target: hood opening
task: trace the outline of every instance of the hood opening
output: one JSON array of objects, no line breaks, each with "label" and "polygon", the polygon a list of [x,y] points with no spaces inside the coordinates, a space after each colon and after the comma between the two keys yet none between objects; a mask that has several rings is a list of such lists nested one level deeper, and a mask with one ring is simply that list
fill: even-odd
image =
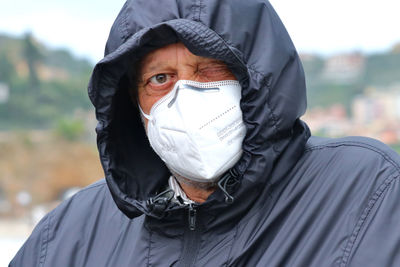
[{"label": "hood opening", "polygon": [[[170,174],[165,165],[152,149],[149,144],[137,109],[131,100],[129,93],[131,86],[128,76],[135,64],[145,54],[160,47],[180,41],[195,55],[214,58],[225,62],[242,85],[242,94],[241,107],[247,131],[243,144],[243,155],[235,167],[239,174],[239,185],[233,195],[238,200],[234,205],[237,210],[246,210],[248,206],[269,183],[270,175],[278,158],[288,159],[284,165],[289,169],[298,159],[309,135],[308,129],[299,119],[305,109],[305,86],[303,70],[297,54],[283,26],[269,5],[263,5],[270,17],[262,16],[260,23],[254,23],[255,33],[263,29],[271,35],[266,38],[256,35],[250,36],[251,29],[244,33],[237,32],[234,39],[246,43],[257,43],[253,46],[233,43],[226,39],[235,31],[234,24],[218,25],[219,33],[202,22],[189,19],[173,19],[140,29],[128,37],[125,29],[123,36],[118,36],[118,25],[113,27],[114,31],[110,36],[107,54],[96,66],[89,85],[89,95],[96,109],[96,115],[99,122],[96,130],[98,134],[98,146],[108,186],[118,207],[130,218],[149,212],[146,206],[146,201],[164,190]],[[218,189],[206,202],[218,213],[220,208],[226,208],[225,195]],[[246,51],[242,53],[240,47],[248,48],[253,47],[252,52]],[[281,157],[286,150],[293,154],[288,157]],[[286,149],[291,144],[295,144],[290,149]],[[118,24],[126,24],[117,20]]]},{"label": "hood opening", "polygon": [[[138,33],[131,37],[117,49],[106,57],[97,65],[93,74],[89,88],[89,93],[96,108],[96,113],[99,123],[97,128],[99,149],[108,185],[117,204],[130,218],[147,211],[145,203],[149,198],[156,195],[166,187],[170,173],[162,161],[150,146],[136,105],[132,100],[129,92],[132,88],[132,79],[128,76],[135,72],[134,67],[139,60],[147,53],[163,46],[180,41],[194,54],[202,56],[216,58],[225,62],[239,80],[247,81],[247,75],[244,65],[229,48],[225,42],[217,34],[206,27],[196,22],[185,20],[176,20],[161,24]],[[192,29],[201,29],[202,35]],[[126,206],[131,206],[128,211]]]}]

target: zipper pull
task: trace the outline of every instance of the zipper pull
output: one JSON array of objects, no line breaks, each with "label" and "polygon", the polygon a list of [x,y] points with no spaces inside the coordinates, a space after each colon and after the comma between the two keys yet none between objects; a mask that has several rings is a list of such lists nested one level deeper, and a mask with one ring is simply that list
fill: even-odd
[{"label": "zipper pull", "polygon": [[189,229],[193,231],[194,229],[195,231],[196,225],[196,215],[197,211],[196,210],[190,202],[189,206],[188,215]]}]

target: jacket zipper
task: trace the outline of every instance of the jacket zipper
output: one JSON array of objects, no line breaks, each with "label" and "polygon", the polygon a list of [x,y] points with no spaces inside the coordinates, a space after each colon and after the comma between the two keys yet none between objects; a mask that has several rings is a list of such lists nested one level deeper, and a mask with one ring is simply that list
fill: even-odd
[{"label": "jacket zipper", "polygon": [[197,223],[197,213],[196,206],[192,204],[188,204],[188,227],[185,232],[183,244],[183,251],[178,266],[185,267],[193,266],[197,257],[198,252],[200,245],[200,238],[201,232]]},{"label": "jacket zipper", "polygon": [[195,208],[194,208],[192,203],[190,203],[189,205],[188,216],[188,220],[189,228],[192,232],[193,231],[196,229],[196,218],[197,212]]}]

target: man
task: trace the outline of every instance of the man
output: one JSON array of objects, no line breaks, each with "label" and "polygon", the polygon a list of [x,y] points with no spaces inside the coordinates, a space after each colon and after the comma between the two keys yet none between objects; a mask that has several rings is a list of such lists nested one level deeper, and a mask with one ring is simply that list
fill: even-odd
[{"label": "man", "polygon": [[177,1],[133,0],[127,1],[112,28],[106,48],[106,57],[95,66],[89,87],[89,95],[96,108],[98,145],[106,179],[84,189],[43,218],[10,265],[17,266],[308,266],[400,266],[399,197],[399,156],[380,142],[365,138],[324,139],[311,137],[307,126],[299,119],[306,107],[304,74],[299,58],[284,27],[268,2],[264,0],[221,0]]}]

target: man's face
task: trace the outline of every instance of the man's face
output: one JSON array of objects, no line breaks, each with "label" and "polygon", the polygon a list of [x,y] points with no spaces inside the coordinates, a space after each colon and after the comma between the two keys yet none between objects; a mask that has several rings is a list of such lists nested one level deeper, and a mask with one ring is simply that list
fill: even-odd
[{"label": "man's face", "polygon": [[[138,101],[144,113],[149,114],[152,107],[158,100],[172,90],[175,84],[179,80],[189,80],[201,82],[208,82],[226,80],[236,80],[236,78],[226,65],[226,64],[218,60],[197,56],[193,54],[181,43],[176,43],[161,48],[151,52],[142,59],[140,66],[138,88]],[[147,127],[147,119],[145,121]]]}]

